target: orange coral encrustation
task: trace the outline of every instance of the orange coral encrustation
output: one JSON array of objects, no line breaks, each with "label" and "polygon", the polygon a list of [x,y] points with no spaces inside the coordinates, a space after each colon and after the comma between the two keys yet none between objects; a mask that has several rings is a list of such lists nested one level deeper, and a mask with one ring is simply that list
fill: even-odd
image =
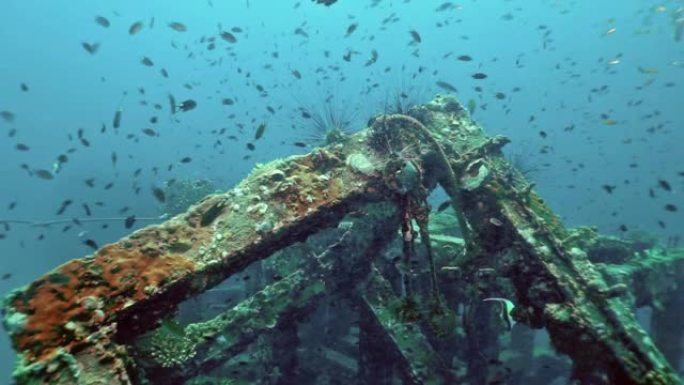
[{"label": "orange coral encrustation", "polygon": [[42,277],[14,296],[12,304],[15,311],[27,316],[23,329],[13,336],[13,341],[17,349],[22,351],[29,360],[41,360],[48,357],[59,347],[69,350],[80,343],[104,323],[112,321],[117,311],[149,297],[167,284],[176,280],[181,276],[195,270],[195,262],[178,255],[164,255],[152,256],[146,255],[136,248],[126,249],[117,243],[103,247],[92,257],[68,262]]}]

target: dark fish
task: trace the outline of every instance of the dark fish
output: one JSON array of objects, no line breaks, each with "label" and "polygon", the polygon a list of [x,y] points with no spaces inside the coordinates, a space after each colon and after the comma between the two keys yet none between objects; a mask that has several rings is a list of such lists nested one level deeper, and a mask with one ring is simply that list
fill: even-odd
[{"label": "dark fish", "polygon": [[185,32],[187,31],[187,27],[183,24],[179,22],[172,22],[168,24],[169,27],[175,31],[180,32]]},{"label": "dark fish", "polygon": [[220,37],[225,41],[232,44],[237,42],[237,38],[232,33],[227,31],[223,31],[222,33],[221,31]]},{"label": "dark fish", "polygon": [[134,35],[141,31],[144,25],[141,21],[137,21],[131,25],[129,29],[129,33],[130,35]]},{"label": "dark fish", "polygon": [[89,187],[92,188],[94,187],[95,179],[96,178],[89,178],[85,180],[84,179],[84,183]]},{"label": "dark fish", "polygon": [[197,106],[197,102],[191,99],[190,99],[183,101],[178,107],[181,111],[186,112],[195,109]]},{"label": "dark fish", "polygon": [[622,232],[624,232],[628,231],[628,229],[626,225],[622,224],[619,226],[619,230]]},{"label": "dark fish", "polygon": [[124,223],[126,229],[130,229],[135,224],[136,220],[135,214],[130,216],[126,217]]},{"label": "dark fish", "polygon": [[153,61],[149,58],[147,57],[143,57],[143,59],[141,61],[142,64],[149,67],[154,66],[154,65]]},{"label": "dark fish", "polygon": [[91,216],[91,211],[88,205],[84,203],[83,202],[82,206],[86,215],[87,216]]},{"label": "dark fish", "polygon": [[93,250],[97,250],[99,248],[97,244],[94,240],[90,239],[86,239],[88,240],[83,241],[83,245],[84,244],[89,247],[93,249]]},{"label": "dark fish", "polygon": [[7,122],[11,123],[12,122],[15,120],[15,114],[9,111],[0,111],[0,118],[1,118]]},{"label": "dark fish", "polygon": [[678,211],[678,207],[676,205],[672,204],[666,204],[664,207],[665,210],[671,212],[676,212]]},{"label": "dark fish", "polygon": [[451,84],[447,82],[443,81],[437,81],[436,84],[439,87],[449,92],[453,92],[454,93],[458,92],[457,88]]},{"label": "dark fish", "polygon": [[236,102],[233,99],[229,98],[226,98],[222,99],[222,104],[225,105],[232,105]]},{"label": "dark fish", "polygon": [[483,73],[478,72],[470,76],[474,79],[481,80],[487,78],[487,75]]},{"label": "dark fish", "polygon": [[53,174],[49,171],[42,169],[38,169],[40,170],[34,170],[32,171],[33,175],[37,176],[38,178],[46,180],[50,180],[54,178]]},{"label": "dark fish", "polygon": [[27,84],[23,83],[21,83],[20,87],[21,91],[26,92],[30,91],[29,90],[29,88]]},{"label": "dark fish", "polygon": [[422,39],[420,35],[417,31],[413,30],[409,31],[410,34],[413,42],[416,43],[421,43],[422,41]]},{"label": "dark fish", "polygon": [[357,28],[358,27],[358,23],[354,23],[350,25],[349,25],[346,31],[345,37],[349,37]]},{"label": "dark fish", "polygon": [[302,77],[301,73],[297,70],[292,70],[291,72],[293,76],[297,79],[301,79]]},{"label": "dark fish", "polygon": [[151,128],[145,128],[143,129],[142,130],[143,134],[148,135],[146,136],[154,137],[158,136],[158,132]]},{"label": "dark fish", "polygon": [[294,146],[303,148],[307,147],[307,144],[303,142],[294,142],[293,144]]},{"label": "dark fish", "polygon": [[266,127],[266,123],[261,123],[257,128],[255,134],[255,140],[259,140],[263,135],[265,131]]},{"label": "dark fish", "polygon": [[71,200],[67,199],[68,200],[63,201],[61,205],[56,214],[57,215],[62,215],[66,210],[73,202]]},{"label": "dark fish", "polygon": [[88,53],[92,55],[96,53],[98,51],[99,47],[99,43],[92,43],[82,42],[82,46]]},{"label": "dark fish", "polygon": [[113,120],[113,127],[114,129],[118,129],[120,126],[122,115],[122,108],[119,108],[115,113]]},{"label": "dark fish", "polygon": [[192,162],[192,158],[190,157],[185,157],[181,159],[180,162],[186,164]]},{"label": "dark fish", "polygon": [[246,147],[247,147],[248,150],[253,151],[255,150],[255,145],[252,143],[247,143]]},{"label": "dark fish", "polygon": [[96,16],[94,20],[95,20],[96,23],[102,27],[107,28],[110,26],[110,22],[106,17],[100,16]]},{"label": "dark fish", "polygon": [[468,55],[461,55],[457,57],[457,60],[462,61],[466,61],[464,62],[471,61],[472,61],[472,57]]},{"label": "dark fish", "polygon": [[19,143],[15,145],[15,149],[19,151],[28,151],[30,149],[28,145],[21,143]]},{"label": "dark fish", "polygon": [[168,78],[168,74],[167,70],[162,68],[160,71],[160,72],[164,78]]},{"label": "dark fish", "polygon": [[3,280],[7,280],[12,277],[12,273],[6,273],[2,275],[1,279]]},{"label": "dark fish", "polygon": [[[505,99],[506,95],[505,94],[501,92],[497,92],[495,95],[496,98],[500,100],[501,100]],[[569,130],[565,129],[567,130],[565,131],[571,131]]]},{"label": "dark fish", "polygon": [[118,157],[116,152],[112,152],[111,155],[111,160],[113,167],[116,167],[117,162],[118,158]]},{"label": "dark fish", "polygon": [[170,105],[170,109],[172,114],[175,114],[177,110],[177,107],[175,99],[173,96],[174,95],[169,94],[168,97]]},{"label": "dark fish", "polygon": [[155,199],[161,203],[165,203],[166,199],[166,197],[164,191],[160,188],[152,186],[152,192]]},{"label": "dark fish", "polygon": [[668,181],[660,179],[658,181],[658,186],[662,189],[666,191],[672,191],[671,186]]},{"label": "dark fish", "polygon": [[617,187],[614,185],[603,185],[601,186],[607,193],[612,194],[613,190]]},{"label": "dark fish", "polygon": [[441,212],[447,209],[451,205],[451,201],[449,200],[447,200],[439,205],[437,209],[437,212]]}]

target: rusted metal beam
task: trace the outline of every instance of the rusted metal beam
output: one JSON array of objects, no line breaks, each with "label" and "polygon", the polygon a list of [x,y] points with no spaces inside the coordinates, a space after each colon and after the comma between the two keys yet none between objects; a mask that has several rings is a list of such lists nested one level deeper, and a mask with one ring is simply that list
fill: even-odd
[{"label": "rusted metal beam", "polygon": [[[209,288],[261,258],[301,240],[325,227],[334,225],[358,204],[387,198],[382,175],[376,168],[380,161],[375,159],[362,134],[326,148],[316,149],[310,154],[272,162],[257,169],[230,192],[207,197],[183,214],[163,223],[142,229],[112,244],[104,246],[89,257],[68,262],[25,287],[15,291],[6,299],[4,324],[21,359],[16,374],[21,383],[61,384],[57,379],[62,375],[76,377],[86,375],[64,362],[78,361],[80,352],[91,350],[102,352],[101,347],[113,341],[126,344],[156,324],[157,320],[173,311],[186,298]],[[96,355],[97,359],[107,361],[109,357]]]},{"label": "rusted metal beam", "polygon": [[[500,149],[508,140],[498,137],[490,138],[467,115],[453,98],[437,98],[421,108],[421,121],[426,124],[443,147],[458,178],[459,189],[455,198],[467,222],[469,254],[473,259],[498,253],[508,248],[514,248],[518,253],[508,253],[505,271],[516,287],[519,311],[517,315],[531,326],[547,328],[556,349],[572,357],[575,367],[573,376],[582,383],[641,384],[677,384],[681,381],[648,336],[637,323],[633,314],[618,297],[625,291],[622,286],[608,286],[587,256],[581,245],[564,227],[560,221],[524,179],[502,156]],[[441,183],[454,184],[447,176],[441,176]]]},{"label": "rusted metal beam", "polygon": [[453,380],[448,367],[422,334],[419,323],[406,321],[397,310],[397,305],[403,303],[401,299],[395,296],[389,283],[382,276],[377,269],[373,269],[362,296],[361,304],[364,315],[369,322],[365,326],[369,329],[364,332],[379,336],[378,340],[391,355],[399,369],[405,384],[418,385],[427,385],[450,384]]}]

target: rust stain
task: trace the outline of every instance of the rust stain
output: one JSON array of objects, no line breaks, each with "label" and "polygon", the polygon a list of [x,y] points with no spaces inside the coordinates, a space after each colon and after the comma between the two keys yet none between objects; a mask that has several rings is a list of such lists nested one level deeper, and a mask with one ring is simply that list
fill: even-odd
[{"label": "rust stain", "polygon": [[33,283],[14,299],[13,306],[15,310],[27,316],[23,331],[14,336],[15,343],[18,349],[23,351],[28,359],[33,361],[48,358],[59,346],[69,350],[83,341],[86,337],[113,318],[119,310],[128,305],[145,299],[160,288],[179,277],[195,270],[195,263],[179,255],[150,256],[143,254],[138,248],[126,249],[117,244],[113,244],[104,247],[91,258],[69,261]]}]

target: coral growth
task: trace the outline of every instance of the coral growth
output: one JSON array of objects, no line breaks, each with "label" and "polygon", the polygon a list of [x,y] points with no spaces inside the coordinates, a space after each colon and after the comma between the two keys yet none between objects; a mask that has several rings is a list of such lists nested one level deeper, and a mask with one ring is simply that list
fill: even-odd
[{"label": "coral growth", "polygon": [[103,248],[92,257],[68,262],[24,289],[13,293],[9,300],[10,307],[7,320],[12,321],[12,338],[17,349],[23,352],[29,360],[43,360],[62,347],[69,351],[85,343],[86,338],[104,324],[111,321],[118,311],[159,292],[162,287],[179,276],[195,269],[194,263],[178,255],[154,256],[145,255],[138,249],[126,249],[118,245],[110,245]]}]

